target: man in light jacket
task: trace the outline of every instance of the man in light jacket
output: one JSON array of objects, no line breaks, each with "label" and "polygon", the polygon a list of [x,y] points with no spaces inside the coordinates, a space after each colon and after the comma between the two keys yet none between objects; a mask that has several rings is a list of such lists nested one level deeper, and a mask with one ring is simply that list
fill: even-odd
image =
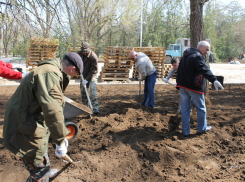
[{"label": "man in light jacket", "polygon": [[152,108],[154,108],[154,90],[157,76],[157,72],[152,62],[148,56],[141,52],[139,52],[131,51],[129,54],[129,58],[133,61],[135,62],[135,68],[138,72],[139,73],[139,77],[138,80],[140,81],[145,80],[144,95],[144,99],[141,105],[146,106]]}]

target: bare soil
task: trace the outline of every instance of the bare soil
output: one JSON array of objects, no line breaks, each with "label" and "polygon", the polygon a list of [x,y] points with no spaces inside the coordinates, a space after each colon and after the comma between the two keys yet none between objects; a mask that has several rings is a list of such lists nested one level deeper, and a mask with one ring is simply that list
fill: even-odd
[{"label": "bare soil", "polygon": [[[55,156],[51,143],[49,146],[49,153],[52,167],[60,170],[59,175],[52,181],[57,182],[77,181],[90,182],[104,182],[111,181],[116,182],[127,181],[131,182],[151,181],[155,182],[164,181],[215,181],[219,182],[228,181],[245,181],[245,86],[240,84],[232,85],[225,85],[225,90],[217,91],[210,90],[209,97],[212,104],[208,104],[207,113],[208,124],[213,126],[212,130],[202,135],[196,135],[196,113],[194,109],[191,124],[191,135],[185,138],[181,133],[181,128],[171,133],[168,130],[168,122],[171,116],[175,116],[179,102],[179,92],[170,85],[156,85],[155,94],[156,108],[152,110],[141,106],[135,101],[135,97],[138,93],[138,85],[98,85],[97,87],[100,106],[100,115],[89,118],[82,116],[73,119],[79,126],[80,131],[77,137],[69,142],[68,155],[74,160],[82,160],[82,163],[72,164],[68,164]],[[4,148],[2,135],[0,139],[0,181],[8,182],[25,181],[28,175],[28,173],[23,166],[22,161]],[[9,99],[17,87],[12,87],[4,86],[0,88],[0,134],[2,134],[3,121],[6,104]],[[65,95],[74,100],[81,103],[80,98],[80,89],[78,84],[74,86],[68,86]]]}]

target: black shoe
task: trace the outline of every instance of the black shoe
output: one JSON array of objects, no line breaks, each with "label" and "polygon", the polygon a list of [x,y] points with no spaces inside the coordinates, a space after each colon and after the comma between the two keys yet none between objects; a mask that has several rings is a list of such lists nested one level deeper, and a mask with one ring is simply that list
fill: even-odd
[{"label": "black shoe", "polygon": [[100,114],[99,113],[99,111],[97,110],[93,110],[93,114],[96,115]]}]

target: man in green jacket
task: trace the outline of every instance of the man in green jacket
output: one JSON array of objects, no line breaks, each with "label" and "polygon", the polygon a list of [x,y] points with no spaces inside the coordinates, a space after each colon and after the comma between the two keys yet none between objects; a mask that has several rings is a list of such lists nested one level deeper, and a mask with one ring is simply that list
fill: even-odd
[{"label": "man in green jacket", "polygon": [[49,137],[51,136],[52,140],[56,145],[56,149],[55,154],[59,157],[64,157],[67,151],[68,143],[67,139],[65,138],[68,133],[64,123],[64,119],[63,110],[65,103],[63,92],[68,85],[70,78],[78,74],[82,74],[83,70],[83,63],[81,57],[76,53],[71,52],[65,55],[61,61],[59,58],[53,58],[46,61],[40,61],[38,67],[29,73],[23,80],[13,95],[8,102],[5,114],[3,130],[4,146],[13,153],[21,158],[24,162],[26,168],[30,173],[30,177],[26,180],[32,182],[36,181],[44,182],[48,181],[52,171],[50,171],[50,164],[47,152]]}]

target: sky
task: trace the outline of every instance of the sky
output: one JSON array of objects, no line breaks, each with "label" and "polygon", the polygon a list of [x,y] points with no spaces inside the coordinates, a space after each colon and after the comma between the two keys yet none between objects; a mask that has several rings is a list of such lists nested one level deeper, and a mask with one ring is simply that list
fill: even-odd
[{"label": "sky", "polygon": [[227,4],[233,1],[237,1],[238,2],[244,7],[245,7],[245,0],[219,0],[219,2],[221,2],[225,4]]}]

